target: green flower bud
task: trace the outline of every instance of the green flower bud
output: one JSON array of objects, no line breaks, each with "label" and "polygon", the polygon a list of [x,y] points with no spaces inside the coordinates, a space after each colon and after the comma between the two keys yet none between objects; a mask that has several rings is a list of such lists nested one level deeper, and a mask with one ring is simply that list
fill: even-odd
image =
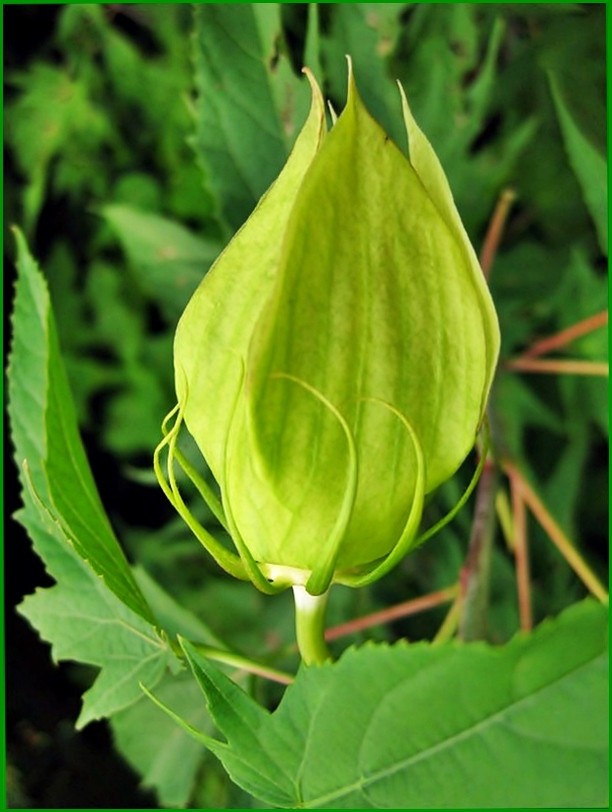
[{"label": "green flower bud", "polygon": [[[453,474],[473,447],[492,381],[499,348],[498,320],[480,268],[454,204],[447,180],[431,146],[417,126],[400,87],[410,158],[406,158],[366,111],[350,74],[347,105],[328,134],[326,130],[324,101],[312,76],[312,108],[284,169],[197,289],[178,323],[174,348],[177,420],[165,439],[171,458],[165,491],[221,565],[238,577],[249,577],[266,592],[301,583],[312,594],[321,594],[334,581],[358,586],[382,575],[415,544],[425,496]],[[183,421],[220,486],[223,518],[240,555],[236,556],[211,539],[186,511],[172,472],[172,458],[183,465],[207,498],[213,498],[176,448],[176,436]]]}]

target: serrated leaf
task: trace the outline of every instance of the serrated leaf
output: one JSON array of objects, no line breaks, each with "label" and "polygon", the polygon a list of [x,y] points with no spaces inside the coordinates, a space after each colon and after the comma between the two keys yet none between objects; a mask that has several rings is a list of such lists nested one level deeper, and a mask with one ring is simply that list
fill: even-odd
[{"label": "serrated leaf", "polygon": [[174,635],[181,635],[205,645],[221,648],[226,648],[226,644],[207,626],[200,619],[184,608],[165,592],[159,584],[142,568],[135,568],[134,574],[138,583],[160,622],[165,632]]},{"label": "serrated leaf", "polygon": [[307,110],[308,95],[306,82],[294,75],[282,49],[282,33],[279,4],[256,4],[239,5],[199,4],[195,6],[195,55],[197,91],[195,148],[211,188],[217,196],[221,215],[233,230],[244,222],[258,200],[279,173]]},{"label": "serrated leaf", "polygon": [[166,218],[122,204],[113,204],[102,207],[101,213],[116,233],[135,273],[139,284],[145,295],[157,303],[169,319],[177,319],[205,273],[221,249],[221,245],[216,240],[196,236],[183,226]]},{"label": "serrated leaf", "polygon": [[572,607],[553,621],[546,621],[531,635],[520,634],[502,648],[476,644],[370,646],[346,652],[338,663],[302,669],[274,713],[266,713],[188,644],[184,645],[194,672],[207,699],[210,713],[227,741],[209,744],[235,781],[258,798],[283,807],[318,808],[437,808],[606,806],[608,781],[607,644],[607,611],[601,605],[588,600]]},{"label": "serrated leaf", "polygon": [[136,702],[142,695],[139,684],[154,687],[168,666],[174,666],[176,660],[167,645],[158,636],[153,627],[116,598],[75,552],[58,522],[34,499],[27,499],[27,508],[18,515],[49,572],[59,582],[55,586],[37,591],[22,602],[18,610],[52,646],[52,655],[55,661],[67,660],[90,664],[101,669],[99,676],[83,697],[83,705],[76,726],[82,728],[91,721],[108,716]]},{"label": "serrated leaf", "polygon": [[11,427],[16,461],[23,478],[22,467],[27,464],[34,493],[77,553],[123,603],[149,623],[156,622],[135,580],[101,503],[78,432],[74,407],[59,348],[55,324],[45,281],[30,254],[23,236],[17,231],[18,257],[18,275],[14,314],[14,332],[8,373]]},{"label": "serrated leaf", "polygon": [[76,421],[59,351],[47,288],[20,234],[18,238],[18,278],[14,317],[14,331],[9,371],[9,412],[17,462],[25,463],[21,475],[24,507],[18,514],[49,574],[57,581],[57,585],[25,598],[18,610],[51,645],[54,659],[87,663],[100,669],[99,675],[84,696],[78,727],[129,706],[142,697],[140,683],[154,687],[168,666],[174,669],[177,659],[152,625],[153,615],[126,562],[103,511],[76,429]]}]

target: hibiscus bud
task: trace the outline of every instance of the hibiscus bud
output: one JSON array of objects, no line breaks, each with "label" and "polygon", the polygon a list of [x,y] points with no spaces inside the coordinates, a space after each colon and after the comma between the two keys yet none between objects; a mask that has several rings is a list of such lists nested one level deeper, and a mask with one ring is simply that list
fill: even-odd
[{"label": "hibiscus bud", "polygon": [[[269,591],[298,584],[314,595],[323,593],[333,581],[356,586],[381,576],[415,544],[425,495],[453,475],[474,445],[494,373],[499,347],[498,320],[476,257],[457,212],[445,175],[431,146],[416,125],[400,87],[410,155],[408,160],[367,112],[350,74],[347,105],[330,132],[326,131],[324,102],[314,79],[308,74],[313,96],[311,111],[284,169],[203,280],[180,318],[174,348],[178,419],[165,441],[174,455],[178,429],[184,421],[220,487],[223,514],[239,555],[227,551],[197,526],[195,531],[223,567]],[[163,487],[194,527],[171,474]]]}]

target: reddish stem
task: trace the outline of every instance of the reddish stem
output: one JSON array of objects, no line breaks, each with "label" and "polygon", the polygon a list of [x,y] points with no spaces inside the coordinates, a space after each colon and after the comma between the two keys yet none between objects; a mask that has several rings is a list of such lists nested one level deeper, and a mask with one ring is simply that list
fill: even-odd
[{"label": "reddish stem", "polygon": [[395,620],[407,617],[452,601],[456,597],[458,590],[457,584],[441,590],[430,593],[423,596],[400,603],[383,610],[375,612],[328,629],[325,634],[325,640],[331,641],[377,625],[381,625]]},{"label": "reddish stem", "polygon": [[521,358],[534,358],[565,346],[572,341],[593,331],[608,324],[608,311],[606,310],[587,318],[567,328],[552,335],[534,342],[526,351],[522,353]]},{"label": "reddish stem", "polygon": [[604,603],[608,603],[608,595],[605,588],[580,554],[574,545],[556,522],[543,503],[521,473],[511,463],[505,463],[504,468],[511,482],[519,482],[521,496],[551,540],[561,553],[567,562],[591,593]]},{"label": "reddish stem", "polygon": [[461,615],[459,623],[459,633],[462,640],[471,640],[484,638],[486,631],[486,617],[489,598],[489,576],[492,538],[494,527],[494,508],[498,477],[496,464],[489,455],[486,459],[477,490],[474,514],[466,558],[460,572],[461,602]]},{"label": "reddish stem", "polygon": [[521,485],[521,480],[517,478],[513,469],[509,474],[510,479],[513,516],[513,543],[516,566],[517,590],[520,624],[521,630],[530,631],[533,625],[531,602],[529,561],[528,550],[526,508]]},{"label": "reddish stem", "polygon": [[519,371],[537,373],[568,374],[598,376],[606,377],[609,373],[608,363],[602,362],[594,362],[566,359],[543,359],[535,358],[519,357],[505,362],[505,368]]},{"label": "reddish stem", "polygon": [[516,193],[510,189],[506,189],[500,194],[492,217],[489,224],[480,255],[480,262],[485,279],[489,279],[493,263],[500,243],[511,206],[516,197]]}]

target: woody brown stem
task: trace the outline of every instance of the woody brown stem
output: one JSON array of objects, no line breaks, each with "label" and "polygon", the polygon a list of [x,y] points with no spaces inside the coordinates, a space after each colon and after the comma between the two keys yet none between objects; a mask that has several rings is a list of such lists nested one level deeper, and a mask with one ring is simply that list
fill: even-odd
[{"label": "woody brown stem", "polygon": [[475,508],[467,555],[460,574],[461,604],[461,612],[458,632],[461,639],[466,641],[484,638],[486,633],[486,621],[489,598],[490,567],[492,544],[495,527],[495,501],[498,479],[497,467],[491,457],[487,457],[477,489]]}]

